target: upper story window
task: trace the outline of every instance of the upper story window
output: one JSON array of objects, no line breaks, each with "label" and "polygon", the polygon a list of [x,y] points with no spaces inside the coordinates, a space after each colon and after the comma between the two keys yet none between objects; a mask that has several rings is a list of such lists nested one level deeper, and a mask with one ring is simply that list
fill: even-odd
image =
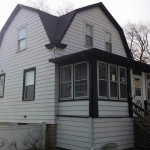
[{"label": "upper story window", "polygon": [[63,100],[71,99],[75,98],[76,99],[88,97],[88,63],[86,62],[81,62],[83,63],[71,64],[73,65],[64,66],[60,67],[60,99]]},{"label": "upper story window", "polygon": [[22,51],[22,50],[26,49],[26,28],[23,28],[19,30],[18,33],[18,51]]},{"label": "upper story window", "polygon": [[86,23],[85,26],[85,46],[88,47],[93,47],[93,26],[89,24]]},{"label": "upper story window", "polygon": [[23,83],[24,81],[23,86],[23,100],[34,100],[35,98],[35,80],[36,72],[36,68],[32,68],[24,70],[24,78]]},{"label": "upper story window", "polygon": [[105,32],[105,50],[108,52],[112,52],[112,40],[111,33],[107,32]]},{"label": "upper story window", "polygon": [[4,97],[4,93],[5,79],[5,74],[0,74],[0,98],[3,98]]}]

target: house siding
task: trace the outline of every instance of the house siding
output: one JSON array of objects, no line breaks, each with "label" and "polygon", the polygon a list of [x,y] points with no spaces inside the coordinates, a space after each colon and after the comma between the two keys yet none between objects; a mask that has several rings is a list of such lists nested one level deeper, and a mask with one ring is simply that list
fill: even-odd
[{"label": "house siding", "polygon": [[98,107],[99,117],[128,117],[129,115],[128,106],[128,102],[122,102],[116,101],[118,102],[114,101],[103,101],[99,100],[98,103]]},{"label": "house siding", "polygon": [[90,150],[89,131],[89,119],[87,118],[83,118],[65,117],[58,117],[57,124],[57,142],[56,146],[59,147],[66,149],[75,150],[79,149],[82,150]]},{"label": "house siding", "polygon": [[57,56],[60,56],[68,54],[73,53],[87,49],[85,46],[84,27],[84,23],[86,22],[92,25],[93,25],[93,29],[94,45],[93,47],[103,50],[105,50],[104,39],[104,34],[106,30],[112,34],[112,53],[125,57],[127,57],[118,31],[110,21],[101,10],[101,9],[97,7],[95,8],[94,8],[77,13],[69,28],[64,37],[62,41],[62,43],[64,43],[68,45],[66,49],[58,51],[56,51]]},{"label": "house siding", "polygon": [[[49,43],[49,41],[39,16],[35,13],[31,11],[25,9],[21,9],[17,14],[9,26],[4,35],[2,43],[0,49],[0,70],[6,74],[5,81],[5,87],[4,98],[0,98],[0,122],[16,122],[33,123],[46,122],[54,125],[55,119],[55,65],[48,62],[48,59],[52,57],[52,52],[46,49],[44,45]],[[28,69],[36,66],[36,73],[35,96],[35,101],[22,101],[23,79],[23,73],[24,69]],[[18,32],[17,34],[18,29],[25,26],[27,30],[27,49],[21,52],[17,52],[17,38]]]},{"label": "house siding", "polygon": [[102,147],[105,145],[109,143],[116,143],[118,147],[118,150],[128,149],[129,148],[133,148],[134,143],[133,140],[133,123],[132,118],[96,118],[98,119],[94,119],[93,124],[93,141],[94,149],[97,150],[102,150]]},{"label": "house siding", "polygon": [[69,116],[67,115],[76,116],[89,116],[89,100],[83,100],[79,101],[73,100],[75,101],[65,102],[59,102],[58,107],[59,107],[58,110],[58,115],[64,115]]}]

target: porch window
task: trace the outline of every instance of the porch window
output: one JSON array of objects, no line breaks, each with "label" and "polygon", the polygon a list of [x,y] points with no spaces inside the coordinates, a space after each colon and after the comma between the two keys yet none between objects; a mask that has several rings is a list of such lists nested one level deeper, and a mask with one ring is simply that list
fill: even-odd
[{"label": "porch window", "polygon": [[89,47],[93,47],[93,29],[92,25],[88,24],[85,24],[85,46]]},{"label": "porch window", "polygon": [[72,67],[70,64],[69,66],[65,66],[60,68],[60,97],[63,98],[71,98],[72,96]]},{"label": "porch window", "polygon": [[107,84],[108,86],[107,79],[107,64],[103,62],[98,62],[98,75],[99,81],[98,79],[99,84],[98,88],[99,88],[98,92],[99,90],[99,97],[100,97],[103,98],[101,97],[106,98],[108,95],[108,90],[107,92],[108,88]]},{"label": "porch window", "polygon": [[150,100],[150,74],[147,74],[146,80],[147,80],[146,84],[147,90],[147,99]]},{"label": "porch window", "polygon": [[86,62],[82,62],[80,63],[73,64],[66,66],[64,66],[60,67],[60,99],[63,100],[69,100],[83,98],[87,98],[88,96],[89,87],[88,86],[88,63]]},{"label": "porch window", "polygon": [[124,99],[127,98],[127,77],[126,68],[122,67],[119,67],[119,76],[120,80],[119,78],[120,93],[120,99]]},{"label": "porch window", "polygon": [[110,64],[109,67],[109,75],[110,79],[109,77],[110,81],[109,85],[110,93],[110,98],[117,98],[118,96],[118,81],[117,70],[117,66],[115,65]]},{"label": "porch window", "polygon": [[84,97],[88,95],[88,88],[87,90],[88,86],[88,81],[87,77],[88,79],[87,72],[88,72],[87,69],[87,63],[81,63],[79,64],[75,64],[74,69],[75,74],[74,77],[74,89],[75,97]]}]

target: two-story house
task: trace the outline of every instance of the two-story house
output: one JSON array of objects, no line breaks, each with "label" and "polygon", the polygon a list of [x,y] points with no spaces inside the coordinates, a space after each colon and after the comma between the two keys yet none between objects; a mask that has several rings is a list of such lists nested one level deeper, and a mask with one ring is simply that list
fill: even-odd
[{"label": "two-story house", "polygon": [[51,146],[55,146],[61,148],[75,150],[95,150],[102,149],[106,144],[115,143],[119,150],[133,148],[134,144],[133,131],[133,115],[131,107],[131,97],[144,108],[144,100],[150,100],[150,70],[150,66],[133,60],[122,29],[113,17],[102,3],[92,5],[77,9],[65,15],[58,17],[54,16],[36,9],[21,5],[17,5],[2,29],[0,35],[0,122],[21,123],[27,124],[34,123],[46,122],[47,126],[47,130],[48,142]]}]

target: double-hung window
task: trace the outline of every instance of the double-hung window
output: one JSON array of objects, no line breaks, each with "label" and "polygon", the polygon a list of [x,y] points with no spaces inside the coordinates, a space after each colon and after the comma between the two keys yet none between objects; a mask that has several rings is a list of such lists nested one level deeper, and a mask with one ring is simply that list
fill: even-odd
[{"label": "double-hung window", "polygon": [[117,66],[115,65],[110,64],[109,67],[109,79],[110,83],[109,84],[110,94],[110,98],[117,98],[118,96],[118,79],[117,70]]},{"label": "double-hung window", "polygon": [[68,66],[61,67],[60,70],[60,95],[61,99],[68,98],[66,99],[71,98],[72,98],[72,83],[73,85],[72,80],[72,75],[73,77],[72,70],[72,65],[68,65]]},{"label": "double-hung window", "polygon": [[79,63],[65,66],[60,67],[60,99],[63,100],[68,100],[75,99],[84,98],[88,97],[88,89],[89,91],[88,82],[88,63],[86,62],[81,62],[83,63]]},{"label": "double-hung window", "polygon": [[5,79],[5,74],[0,74],[0,98],[3,98],[4,97],[4,93]]},{"label": "double-hung window", "polygon": [[24,70],[24,78],[23,83],[24,81],[23,86],[23,100],[34,100],[35,98],[35,80],[36,76],[35,78],[36,74],[36,68],[29,68],[31,69]]},{"label": "double-hung window", "polygon": [[85,46],[88,47],[93,47],[93,26],[89,24],[86,23],[85,26]]},{"label": "double-hung window", "polygon": [[107,32],[105,32],[105,50],[108,52],[112,52],[112,40],[111,33]]},{"label": "double-hung window", "polygon": [[108,83],[107,79],[108,81],[107,74],[107,63],[102,62],[98,62],[98,78],[99,86],[98,87],[99,91],[98,89],[99,95],[99,97],[104,98],[108,97]]},{"label": "double-hung window", "polygon": [[75,64],[74,67],[74,75],[75,73],[74,78],[74,93],[75,97],[84,97],[88,96],[88,92],[87,94],[88,88],[88,80],[87,71],[88,73],[87,68],[87,63],[78,63],[80,64]]},{"label": "double-hung window", "polygon": [[119,80],[120,94],[120,99],[126,99],[127,97],[127,77],[126,68],[122,67],[119,67]]},{"label": "double-hung window", "polygon": [[26,28],[23,28],[19,30],[18,33],[18,51],[22,51],[22,50],[26,49]]}]

